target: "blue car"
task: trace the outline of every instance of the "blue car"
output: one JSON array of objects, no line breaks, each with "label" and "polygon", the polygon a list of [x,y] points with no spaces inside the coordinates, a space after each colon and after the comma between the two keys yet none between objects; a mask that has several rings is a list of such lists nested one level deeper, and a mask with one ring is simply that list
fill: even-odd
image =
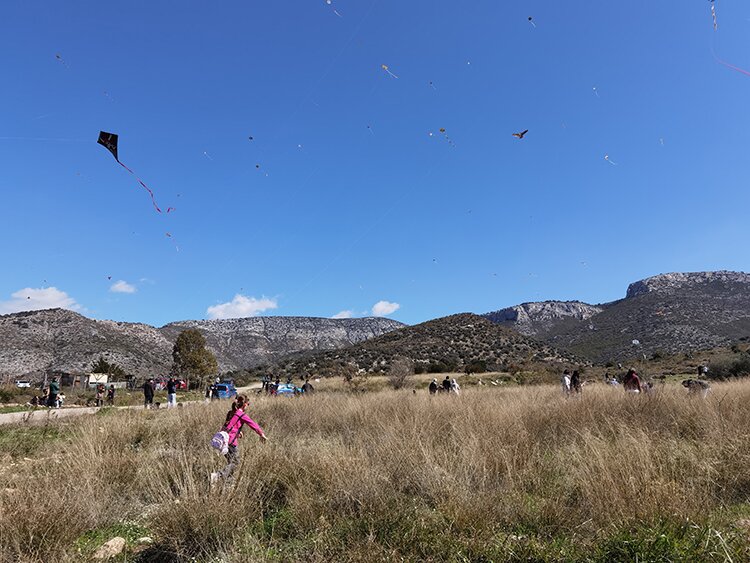
[{"label": "blue car", "polygon": [[237,390],[233,382],[222,382],[215,385],[219,399],[231,399],[237,396]]}]

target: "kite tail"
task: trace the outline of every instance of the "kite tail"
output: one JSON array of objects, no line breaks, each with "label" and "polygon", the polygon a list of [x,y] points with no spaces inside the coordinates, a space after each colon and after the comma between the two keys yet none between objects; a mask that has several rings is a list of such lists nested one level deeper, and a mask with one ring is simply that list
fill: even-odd
[{"label": "kite tail", "polygon": [[720,64],[728,68],[736,71],[745,75],[750,76],[750,71],[741,68],[733,65],[723,60],[716,56],[712,48],[712,53],[715,60]]},{"label": "kite tail", "polygon": [[152,190],[128,167],[118,159],[117,162],[124,168],[133,175],[142,187],[149,193],[154,207],[157,212],[162,213],[162,211],[156,203],[154,194]]}]

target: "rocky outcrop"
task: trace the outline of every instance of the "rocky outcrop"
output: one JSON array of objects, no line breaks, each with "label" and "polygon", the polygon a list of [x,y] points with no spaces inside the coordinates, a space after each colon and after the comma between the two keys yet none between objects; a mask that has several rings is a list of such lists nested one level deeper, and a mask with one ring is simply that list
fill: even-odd
[{"label": "rocky outcrop", "polygon": [[71,311],[60,309],[51,309],[0,316],[0,375],[17,376],[42,372],[50,368],[72,373],[87,372],[93,362],[101,355],[124,368],[126,372],[139,375],[166,373],[171,362],[172,343],[156,328],[143,324],[93,320]]},{"label": "rocky outcrop", "polygon": [[519,332],[528,336],[534,336],[547,333],[563,322],[570,320],[583,321],[588,319],[602,311],[602,307],[591,305],[578,301],[546,301],[525,303],[482,315],[494,323],[512,327]]},{"label": "rocky outcrop", "polygon": [[248,367],[272,362],[296,352],[332,350],[367,340],[404,326],[402,323],[384,318],[333,319],[302,317],[256,317],[248,318],[202,321],[185,321],[168,324],[160,330],[171,341],[175,340],[180,331],[189,328],[196,328],[205,335],[208,347],[216,354],[222,370],[236,369],[237,366]]},{"label": "rocky outcrop", "polygon": [[727,345],[740,339],[750,337],[750,274],[741,272],[718,271],[714,272],[676,273],[658,275],[630,284],[624,299],[610,303],[594,306],[582,304],[580,310],[572,303],[558,303],[552,302],[524,304],[487,315],[489,319],[535,337],[557,347],[600,362],[628,360],[662,354],[694,351]]},{"label": "rocky outcrop", "polygon": [[746,285],[750,287],[750,274],[741,272],[723,271],[713,272],[675,273],[662,274],[629,284],[625,298],[631,298],[651,292],[657,292],[665,294],[672,294],[682,291],[693,289],[708,289],[711,285],[715,291],[729,288],[735,284]]},{"label": "rocky outcrop", "polygon": [[172,347],[180,331],[186,328],[197,328],[204,334],[209,348],[216,355],[221,371],[234,370],[253,366],[294,353],[310,350],[328,350],[356,343],[404,326],[396,321],[382,318],[347,319],[330,319],[295,317],[262,317],[213,321],[184,321],[157,328],[143,324],[90,319],[71,311],[59,309],[0,315],[0,376],[16,377],[52,369],[73,373],[87,372],[92,363],[101,355],[120,366],[129,374],[140,376],[167,374],[172,361]]}]

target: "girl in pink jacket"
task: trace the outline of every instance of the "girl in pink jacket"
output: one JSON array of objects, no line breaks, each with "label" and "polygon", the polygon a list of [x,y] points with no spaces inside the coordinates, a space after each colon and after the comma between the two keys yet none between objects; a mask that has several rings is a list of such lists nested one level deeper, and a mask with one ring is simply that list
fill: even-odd
[{"label": "girl in pink jacket", "polygon": [[220,478],[229,481],[240,459],[238,448],[238,441],[243,435],[242,430],[242,426],[246,424],[259,436],[262,442],[266,442],[267,438],[264,432],[257,423],[246,414],[243,409],[247,406],[248,400],[246,396],[242,395],[237,397],[235,401],[232,405],[232,409],[227,414],[226,420],[223,430],[226,431],[229,437],[229,448],[226,455],[227,465],[222,471],[211,473],[211,482],[214,483]]}]

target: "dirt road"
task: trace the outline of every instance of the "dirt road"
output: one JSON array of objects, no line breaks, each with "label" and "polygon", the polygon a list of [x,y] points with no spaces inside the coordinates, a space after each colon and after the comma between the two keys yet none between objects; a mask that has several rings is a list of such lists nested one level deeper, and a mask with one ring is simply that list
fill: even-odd
[{"label": "dirt road", "polygon": [[[95,407],[68,407],[59,409],[51,409],[39,408],[27,411],[10,413],[0,413],[0,425],[19,423],[24,423],[37,424],[54,421],[60,419],[96,413],[100,408]],[[262,384],[258,383],[243,387],[238,388],[238,393],[242,394],[256,390],[260,388]],[[113,407],[117,409],[143,409],[143,405],[130,405],[132,406]],[[199,404],[204,401],[181,401],[181,405]]]}]

